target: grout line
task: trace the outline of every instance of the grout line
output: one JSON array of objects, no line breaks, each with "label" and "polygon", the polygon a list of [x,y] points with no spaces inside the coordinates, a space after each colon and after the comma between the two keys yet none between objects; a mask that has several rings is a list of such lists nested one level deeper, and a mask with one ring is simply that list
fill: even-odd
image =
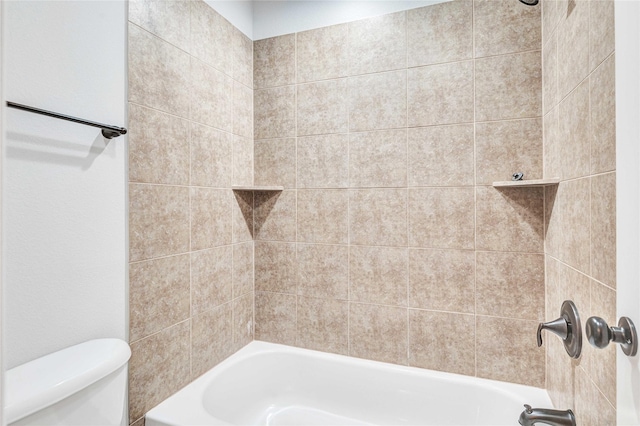
[{"label": "grout line", "polygon": [[[410,253],[408,249],[410,237],[409,192],[410,159],[409,154],[409,132],[408,128],[409,120],[409,67],[409,62],[408,58],[409,52],[408,31],[409,33],[408,14],[405,10],[405,64],[407,69],[405,72],[405,125],[407,129],[405,132],[405,185],[406,189],[405,198],[405,215],[406,249],[405,257],[406,263],[405,293],[406,299],[406,305],[409,306],[410,302],[410,281],[409,277],[410,271]],[[410,313],[408,308],[406,314],[406,364],[410,366],[411,352]]]},{"label": "grout line", "polygon": [[476,90],[476,64],[477,60],[475,56],[476,48],[476,43],[475,12],[476,2],[472,0],[471,12],[472,16],[471,23],[472,47],[473,67],[473,154],[474,210],[474,313],[474,375],[478,376],[477,335],[477,324],[478,320],[477,313],[477,306],[478,302],[477,291],[477,257],[478,253],[477,246],[477,167],[477,146],[476,135],[477,131]]},{"label": "grout line", "polygon": [[298,160],[298,134],[299,130],[298,125],[298,91],[299,87],[298,80],[298,66],[297,62],[298,58],[298,48],[297,44],[298,38],[298,33],[295,33],[294,38],[294,83],[295,88],[294,95],[295,115],[294,120],[295,154],[295,158],[296,180],[294,184],[295,197],[296,201],[295,206],[295,238],[296,242],[295,247],[295,261],[296,267],[295,278],[296,286],[295,299],[296,303],[295,318],[295,339],[296,345],[300,346],[300,336],[298,336],[298,320],[299,298],[300,286],[298,270],[299,266],[298,253],[298,242],[299,238],[298,231],[298,182],[297,178]]},{"label": "grout line", "polygon": [[[351,248],[352,244],[351,227],[351,194],[347,191],[347,241],[348,245],[347,272],[348,279],[347,288],[347,355],[351,356],[352,352],[351,343],[351,301],[352,297],[351,292]],[[347,119],[347,186],[351,186],[351,142],[352,138],[351,125],[351,103],[346,101],[347,113],[346,111]],[[347,58],[347,75],[349,75],[351,66],[350,55]],[[350,37],[350,30],[351,26],[347,24],[346,28],[347,36],[347,43],[349,43]],[[348,78],[346,83],[347,89],[347,97],[350,98],[349,87],[349,80]]]}]

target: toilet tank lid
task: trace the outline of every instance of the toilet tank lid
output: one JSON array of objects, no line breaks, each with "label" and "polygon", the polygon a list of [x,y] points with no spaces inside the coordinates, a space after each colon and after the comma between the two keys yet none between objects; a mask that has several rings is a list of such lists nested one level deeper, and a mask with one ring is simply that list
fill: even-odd
[{"label": "toilet tank lid", "polygon": [[85,388],[105,377],[127,363],[131,355],[131,351],[127,343],[122,340],[113,338],[106,338],[92,340],[60,350],[11,369],[6,372],[5,379],[5,414],[7,423],[11,423],[35,412],[43,409]]}]

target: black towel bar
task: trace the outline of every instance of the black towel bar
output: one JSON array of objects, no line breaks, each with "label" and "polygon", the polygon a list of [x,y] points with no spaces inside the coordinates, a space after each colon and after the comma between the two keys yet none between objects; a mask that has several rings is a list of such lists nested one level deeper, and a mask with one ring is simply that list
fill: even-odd
[{"label": "black towel bar", "polygon": [[101,128],[103,136],[108,139],[111,139],[127,133],[127,129],[122,127],[113,126],[99,123],[70,116],[49,111],[11,102],[7,101],[6,103],[8,107],[14,108],[60,119],[74,122],[90,126]]}]

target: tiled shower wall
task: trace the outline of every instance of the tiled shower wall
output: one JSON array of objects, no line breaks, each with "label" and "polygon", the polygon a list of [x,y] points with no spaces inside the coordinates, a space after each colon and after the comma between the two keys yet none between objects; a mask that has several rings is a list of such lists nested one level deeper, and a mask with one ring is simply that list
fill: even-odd
[{"label": "tiled shower wall", "polygon": [[[546,190],[546,320],[558,318],[563,299],[572,299],[576,304],[583,322],[591,315],[603,317],[610,325],[616,324],[616,203],[614,21],[614,1],[543,1],[543,55],[544,177],[560,177],[559,187]],[[547,356],[547,386],[556,407],[574,409],[580,425],[612,425],[616,423],[616,351],[620,350],[613,344],[603,350],[595,349],[585,342],[581,359],[573,361],[567,356],[559,339],[549,336]]]},{"label": "tiled shower wall", "polygon": [[541,25],[540,7],[528,7],[515,0],[461,0],[254,42],[254,86],[255,184],[284,185],[282,193],[260,193],[255,199],[255,338],[365,358],[545,387],[545,348],[536,348],[535,329],[545,315],[543,188],[495,189],[491,182],[510,179],[512,172],[523,171],[527,180],[543,177],[542,132]]},{"label": "tiled shower wall", "polygon": [[252,42],[202,1],[136,1],[129,1],[129,94],[130,302],[130,339],[132,352],[129,387],[130,421],[141,425],[144,413],[229,355],[253,339],[253,249],[251,213],[252,196],[232,193],[231,184],[253,184],[253,133]]}]

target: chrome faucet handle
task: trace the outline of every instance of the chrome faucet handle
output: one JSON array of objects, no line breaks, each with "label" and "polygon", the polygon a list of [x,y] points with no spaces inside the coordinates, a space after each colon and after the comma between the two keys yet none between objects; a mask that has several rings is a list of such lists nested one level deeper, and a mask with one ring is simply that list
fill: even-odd
[{"label": "chrome faucet handle", "polygon": [[606,348],[611,341],[619,344],[626,356],[633,356],[637,354],[638,339],[634,324],[628,317],[621,317],[618,322],[618,327],[609,327],[605,320],[599,317],[594,316],[589,318],[586,323],[585,329],[588,340],[592,346],[599,348]]},{"label": "chrome faucet handle", "polygon": [[569,300],[565,300],[562,305],[561,310],[561,315],[558,319],[545,323],[540,323],[537,330],[537,343],[538,347],[542,346],[542,330],[548,330],[559,336],[563,341],[567,353],[573,358],[579,358],[581,353],[582,339],[580,320],[575,304]]}]

